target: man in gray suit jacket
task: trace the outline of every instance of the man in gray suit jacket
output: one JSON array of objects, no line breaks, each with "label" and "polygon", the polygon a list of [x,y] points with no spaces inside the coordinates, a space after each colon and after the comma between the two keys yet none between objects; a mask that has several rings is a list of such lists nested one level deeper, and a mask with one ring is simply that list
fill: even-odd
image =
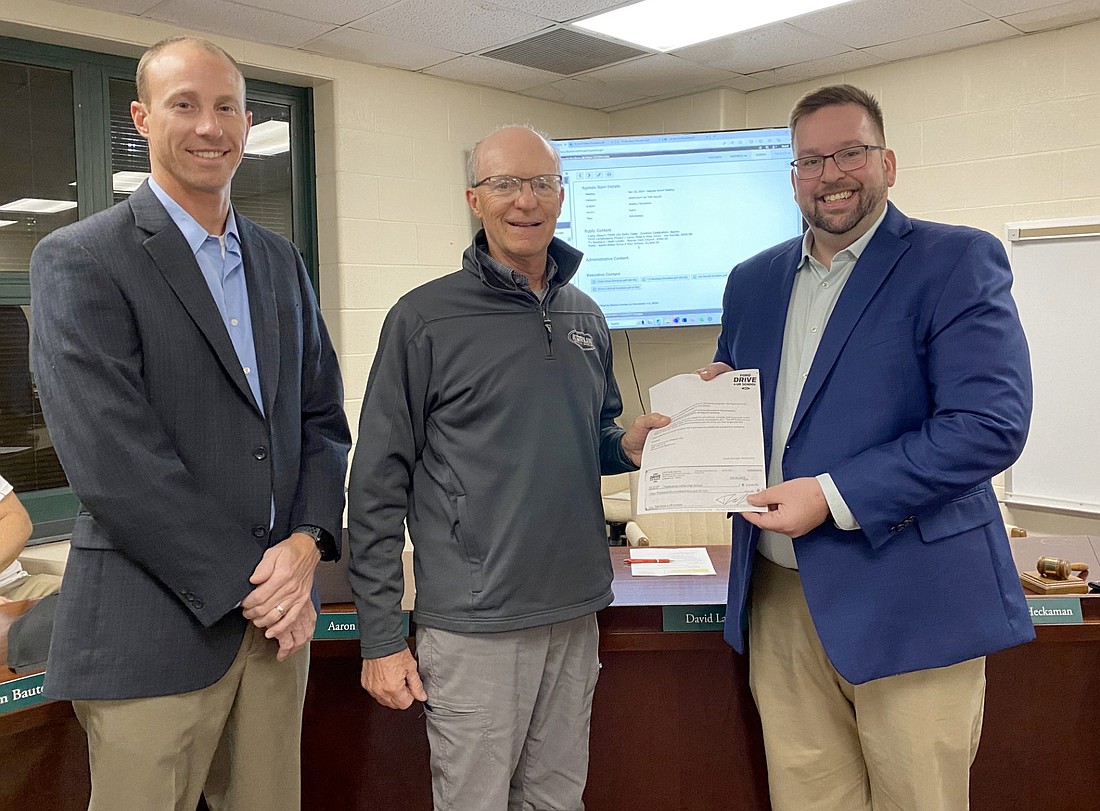
[{"label": "man in gray suit jacket", "polygon": [[84,510],[76,521],[47,670],[46,693],[71,700],[89,736],[93,809],[194,809],[201,791],[214,810],[299,808],[299,740],[310,641],[316,618],[312,584],[317,562],[337,558],[349,433],[342,409],[342,386],[335,356],[300,256],[291,243],[239,216],[230,205],[230,188],[250,127],[243,77],[229,54],[203,39],[175,38],[152,46],[139,63],[132,119],[150,148],[152,180],[122,203],[44,238],[32,255],[33,360],[43,408],[59,456]]}]

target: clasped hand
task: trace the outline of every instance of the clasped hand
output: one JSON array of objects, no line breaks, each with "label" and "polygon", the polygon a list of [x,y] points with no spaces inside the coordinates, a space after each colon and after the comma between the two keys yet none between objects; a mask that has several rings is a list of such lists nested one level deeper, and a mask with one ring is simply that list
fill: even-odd
[{"label": "clasped hand", "polygon": [[315,630],[316,614],[311,599],[314,572],[320,559],[320,554],[312,537],[304,533],[293,533],[289,538],[267,549],[249,580],[256,587],[241,603],[244,617],[265,631],[265,637],[278,640],[279,648],[276,659],[283,661],[310,641]]}]

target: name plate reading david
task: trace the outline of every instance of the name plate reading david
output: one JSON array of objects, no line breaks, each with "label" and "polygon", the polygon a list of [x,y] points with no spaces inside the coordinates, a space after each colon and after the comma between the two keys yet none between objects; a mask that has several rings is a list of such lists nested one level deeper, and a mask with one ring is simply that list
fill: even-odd
[{"label": "name plate reading david", "polygon": [[46,700],[43,694],[44,673],[37,673],[0,684],[0,715],[31,707],[45,702]]},{"label": "name plate reading david", "polygon": [[[357,639],[359,635],[357,623],[357,615],[353,612],[322,612],[318,617],[314,635],[314,639]],[[409,612],[402,612],[402,630],[403,636],[408,637],[410,633],[410,625]]]},{"label": "name plate reading david", "polygon": [[1027,603],[1033,624],[1082,624],[1083,619],[1080,597],[1067,597],[1045,598],[1027,597]]},{"label": "name plate reading david", "polygon": [[662,606],[663,622],[663,632],[674,632],[723,631],[726,609],[725,605],[683,605],[679,606]]}]

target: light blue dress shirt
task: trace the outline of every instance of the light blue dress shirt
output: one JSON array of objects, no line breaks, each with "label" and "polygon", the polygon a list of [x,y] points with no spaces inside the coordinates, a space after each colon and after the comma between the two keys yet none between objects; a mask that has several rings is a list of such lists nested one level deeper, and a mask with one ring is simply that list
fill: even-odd
[{"label": "light blue dress shirt", "polygon": [[[885,217],[885,209],[864,235],[832,258],[829,269],[812,257],[813,235],[808,229],[804,235],[802,254],[791,295],[786,321],[774,412],[771,456],[767,474],[767,485],[772,486],[783,481],[783,454],[803,387],[829,319],[847,281],[857,266],[858,260]],[[779,533],[761,530],[757,551],[773,562],[790,569],[798,569],[792,539]],[[825,496],[833,520],[841,530],[854,530],[860,527],[828,472],[816,476]]]},{"label": "light blue dress shirt", "polygon": [[240,238],[232,205],[229,210],[223,235],[219,236],[211,235],[150,177],[148,181],[151,189],[182,233],[194,255],[223,321],[254,398],[260,409],[264,413],[258,368]]}]

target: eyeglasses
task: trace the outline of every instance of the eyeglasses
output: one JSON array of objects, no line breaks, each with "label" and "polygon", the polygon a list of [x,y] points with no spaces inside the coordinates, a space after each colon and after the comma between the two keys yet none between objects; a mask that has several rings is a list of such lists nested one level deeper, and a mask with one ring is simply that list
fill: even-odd
[{"label": "eyeglasses", "polygon": [[814,179],[819,177],[823,174],[826,160],[832,158],[838,169],[844,172],[857,170],[865,166],[868,159],[868,152],[872,150],[885,150],[884,146],[863,144],[844,148],[829,155],[816,155],[799,158],[790,162],[798,179]]},{"label": "eyeglasses", "polygon": [[557,174],[546,174],[529,178],[525,178],[503,175],[487,177],[473,184],[473,188],[485,186],[488,193],[498,198],[509,198],[519,194],[524,183],[529,183],[534,195],[541,198],[556,198],[562,190],[562,176]]}]

